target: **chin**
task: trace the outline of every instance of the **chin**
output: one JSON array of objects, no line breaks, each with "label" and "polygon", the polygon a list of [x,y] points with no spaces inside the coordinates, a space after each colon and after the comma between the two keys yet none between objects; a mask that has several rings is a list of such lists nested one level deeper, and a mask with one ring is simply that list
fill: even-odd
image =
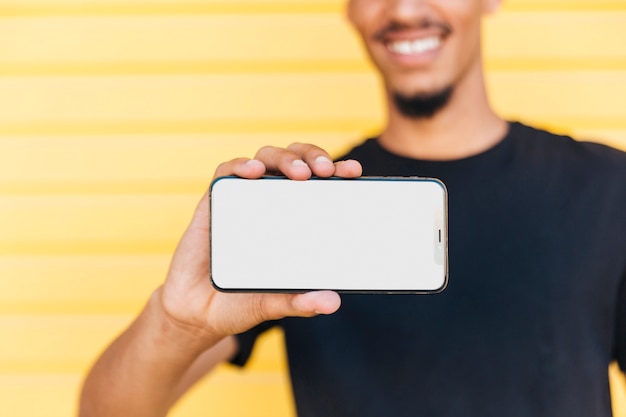
[{"label": "chin", "polygon": [[391,92],[392,99],[397,110],[402,114],[407,117],[418,119],[427,118],[432,118],[434,115],[447,106],[454,90],[453,86],[449,86],[435,91],[423,92],[425,91],[409,94],[398,92]]}]

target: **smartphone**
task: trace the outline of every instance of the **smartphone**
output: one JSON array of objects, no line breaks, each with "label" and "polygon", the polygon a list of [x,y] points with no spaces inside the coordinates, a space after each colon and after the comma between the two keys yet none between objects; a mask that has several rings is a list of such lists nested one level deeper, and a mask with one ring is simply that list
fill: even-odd
[{"label": "smartphone", "polygon": [[326,289],[342,292],[409,293],[438,293],[446,287],[448,274],[447,249],[447,193],[445,185],[438,179],[415,177],[361,177],[357,179],[312,179],[305,181],[295,181],[280,177],[266,177],[251,180],[232,177],[221,177],[214,180],[210,189],[210,276],[215,287],[220,291],[271,292],[297,292]]}]

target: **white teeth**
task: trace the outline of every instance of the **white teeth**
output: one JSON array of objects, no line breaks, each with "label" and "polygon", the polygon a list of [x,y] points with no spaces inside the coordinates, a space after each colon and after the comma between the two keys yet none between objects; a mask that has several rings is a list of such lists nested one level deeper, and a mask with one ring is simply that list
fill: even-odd
[{"label": "white teeth", "polygon": [[388,44],[388,48],[393,52],[404,55],[419,54],[436,49],[440,46],[441,42],[438,37],[432,37],[430,38],[411,40],[396,41]]}]

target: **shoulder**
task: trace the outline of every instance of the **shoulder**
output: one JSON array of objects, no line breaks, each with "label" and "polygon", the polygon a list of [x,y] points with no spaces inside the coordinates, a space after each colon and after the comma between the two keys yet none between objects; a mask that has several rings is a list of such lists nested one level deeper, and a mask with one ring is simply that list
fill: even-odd
[{"label": "shoulder", "polygon": [[522,156],[538,162],[541,161],[559,166],[563,169],[588,172],[595,169],[598,173],[620,175],[626,182],[626,152],[611,147],[603,144],[575,139],[569,136],[555,134],[548,131],[528,126],[518,123],[511,123],[511,133],[518,149],[518,153]]}]

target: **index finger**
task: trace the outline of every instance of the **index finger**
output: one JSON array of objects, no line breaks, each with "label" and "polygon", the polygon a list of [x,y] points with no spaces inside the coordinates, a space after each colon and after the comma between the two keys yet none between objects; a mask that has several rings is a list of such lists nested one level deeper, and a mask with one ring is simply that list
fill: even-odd
[{"label": "index finger", "polygon": [[346,178],[355,178],[362,175],[362,166],[358,161],[352,160],[341,161],[333,163],[329,154],[323,149],[313,144],[293,143],[286,148],[300,156],[309,166],[314,174],[320,177],[327,177],[334,176]]},{"label": "index finger", "polygon": [[335,166],[332,161],[330,155],[324,150],[316,145],[300,143],[293,143],[286,148],[300,157],[310,168],[314,175],[324,178],[329,177],[335,174]]},{"label": "index finger", "polygon": [[235,175],[244,178],[252,179],[261,177],[266,171],[266,167],[262,162],[255,159],[243,158],[237,158],[230,161],[220,164],[215,171],[214,178],[225,176]]}]

